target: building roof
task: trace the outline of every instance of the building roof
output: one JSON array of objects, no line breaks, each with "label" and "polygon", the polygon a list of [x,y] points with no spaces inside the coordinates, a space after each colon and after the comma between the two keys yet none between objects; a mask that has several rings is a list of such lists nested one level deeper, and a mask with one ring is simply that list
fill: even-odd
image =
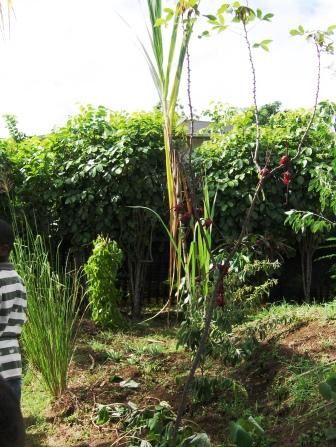
[{"label": "building roof", "polygon": [[[193,138],[201,138],[206,139],[210,137],[211,133],[211,132],[206,130],[212,123],[212,121],[202,120],[196,120],[196,118],[193,122]],[[187,135],[190,136],[192,131],[192,123],[190,119],[186,119],[182,122],[186,126]],[[223,129],[221,133],[225,133],[229,132],[232,128],[233,126],[229,125],[224,128]]]},{"label": "building roof", "polygon": [[[211,123],[211,121],[201,120],[194,120],[193,123],[193,136],[196,137],[206,137],[210,135],[210,133],[205,131],[200,134],[198,133],[202,130],[208,128]],[[192,129],[192,122],[190,119],[186,119],[185,118],[184,123],[187,129],[187,135],[191,135]]]}]

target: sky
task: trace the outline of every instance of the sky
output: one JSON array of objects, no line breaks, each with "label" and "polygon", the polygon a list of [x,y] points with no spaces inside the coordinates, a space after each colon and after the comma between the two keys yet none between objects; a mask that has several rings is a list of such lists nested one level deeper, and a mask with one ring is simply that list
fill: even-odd
[{"label": "sky", "polygon": [[[149,110],[159,102],[144,56],[136,43],[136,34],[146,43],[145,0],[14,0],[14,13],[10,21],[10,33],[7,27],[0,39],[0,136],[7,135],[1,116],[6,113],[17,115],[20,130],[29,134],[41,134],[63,125],[70,116],[78,112],[80,105],[103,105],[111,109],[128,111]],[[254,53],[257,77],[257,91],[259,104],[280,100],[285,107],[308,107],[312,105],[316,80],[316,66],[313,47],[306,43],[289,35],[289,30],[301,24],[308,29],[324,28],[336,22],[336,0],[250,0],[249,5],[275,14],[272,23],[260,22],[249,30],[252,43],[265,39],[272,39],[269,53],[259,50]],[[204,21],[198,27],[191,45],[192,89],[193,106],[200,115],[211,103],[219,101],[241,107],[252,104],[250,73],[246,48],[240,28],[232,28],[219,35],[215,34],[208,38],[198,39],[197,35],[207,27]],[[322,83],[320,99],[336,100],[336,58],[332,56],[322,59]],[[201,0],[201,13],[211,14],[223,1],[211,0]],[[179,102],[186,105],[186,83],[183,79]],[[166,0],[168,6],[175,2]]]}]

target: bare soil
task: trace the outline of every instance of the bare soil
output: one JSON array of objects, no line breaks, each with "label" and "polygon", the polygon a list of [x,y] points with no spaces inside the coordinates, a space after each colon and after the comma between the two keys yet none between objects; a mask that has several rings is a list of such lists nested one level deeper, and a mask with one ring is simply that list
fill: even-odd
[{"label": "bare soil", "polygon": [[[117,423],[99,427],[94,422],[94,412],[97,404],[125,403],[131,401],[141,407],[163,400],[169,402],[176,410],[181,395],[182,385],[177,383],[176,377],[187,373],[191,359],[189,353],[181,351],[171,352],[160,352],[152,354],[124,353],[121,361],[116,362],[106,357],[106,352],[92,349],[86,339],[100,337],[100,331],[90,322],[86,322],[83,331],[82,341],[74,360],[70,375],[69,390],[58,400],[54,402],[45,417],[44,433],[30,432],[36,421],[27,420],[28,438],[27,447],[116,447],[124,445],[122,426]],[[290,328],[281,328],[260,345],[251,358],[237,367],[225,367],[217,362],[212,362],[206,373],[216,376],[221,375],[231,377],[240,383],[247,391],[247,404],[251,409],[256,408],[266,421],[269,443],[264,446],[298,447],[306,445],[315,446],[333,445],[332,443],[326,444],[314,438],[310,444],[302,444],[302,434],[309,438],[311,432],[322,430],[321,421],[326,417],[323,408],[320,413],[309,414],[312,404],[307,394],[307,401],[296,405],[286,389],[283,396],[277,397],[275,390],[291,382],[291,369],[297,368],[300,375],[300,365],[307,363],[314,365],[336,361],[336,326],[334,322],[312,320]],[[224,405],[228,395],[220,395],[207,405],[189,403],[186,418],[193,420],[210,435],[214,445],[223,445],[227,436],[227,424],[237,416]],[[139,383],[139,388],[133,390],[120,387],[118,382],[113,380],[117,376],[125,379],[132,379]],[[114,347],[113,339],[105,345]],[[301,417],[307,413],[307,417]]]}]

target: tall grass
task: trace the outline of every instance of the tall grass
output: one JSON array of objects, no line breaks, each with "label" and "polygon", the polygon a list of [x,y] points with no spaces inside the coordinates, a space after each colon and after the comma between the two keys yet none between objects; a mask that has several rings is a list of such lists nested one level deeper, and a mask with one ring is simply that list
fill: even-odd
[{"label": "tall grass", "polygon": [[24,352],[31,367],[40,373],[47,388],[55,399],[67,389],[69,368],[74,351],[78,327],[81,291],[80,280],[80,272],[76,270],[70,270],[67,260],[63,266],[61,262],[58,248],[53,260],[50,260],[50,251],[42,237],[34,234],[26,221],[23,230],[16,239],[12,259],[19,273],[24,280],[27,289],[28,303],[28,321],[24,328],[22,337]]}]

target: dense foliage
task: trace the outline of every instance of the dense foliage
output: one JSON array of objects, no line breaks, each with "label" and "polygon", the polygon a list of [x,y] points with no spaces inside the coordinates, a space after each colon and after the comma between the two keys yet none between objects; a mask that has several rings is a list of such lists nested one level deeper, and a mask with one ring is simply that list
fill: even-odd
[{"label": "dense foliage", "polygon": [[[323,210],[325,217],[330,218],[335,214],[330,200],[322,200],[320,189],[321,173],[331,173],[336,145],[335,133],[331,122],[334,117],[332,110],[327,108],[328,103],[322,103],[319,107],[312,127],[305,139],[300,156],[291,162],[297,153],[299,144],[304,133],[311,115],[307,110],[280,111],[277,104],[266,106],[261,109],[261,117],[260,158],[263,163],[259,175],[263,175],[286,160],[285,172],[281,171],[266,182],[250,221],[250,233],[258,236],[251,239],[251,248],[256,252],[263,252],[264,256],[271,257],[288,253],[288,245],[298,249],[300,257],[304,297],[309,300],[311,292],[313,255],[320,244],[327,236],[333,227],[318,219],[312,219],[313,213],[319,215]],[[211,196],[217,195],[217,214],[215,218],[217,232],[216,239],[225,243],[237,237],[245,217],[246,210],[252,198],[251,194],[258,180],[251,158],[256,136],[253,110],[237,111],[230,109],[224,111],[217,107],[212,115],[214,122],[212,139],[198,150],[195,159],[196,167],[205,171]],[[287,213],[292,210],[310,212],[310,219],[298,222],[299,214],[287,219]],[[324,196],[328,193],[323,187]]]},{"label": "dense foliage", "polygon": [[[140,316],[141,298],[146,270],[155,257],[155,244],[164,237],[153,215],[132,205],[150,207],[168,221],[161,111],[129,114],[112,112],[103,107],[95,108],[89,106],[84,108],[62,128],[44,136],[27,137],[18,130],[15,120],[11,117],[8,127],[13,137],[1,141],[0,190],[9,194],[17,210],[23,210],[43,233],[50,234],[55,241],[62,240],[64,249],[70,249],[81,264],[88,258],[93,240],[101,233],[116,241],[124,253],[129,278],[128,287],[132,298],[134,315]],[[292,179],[287,186],[283,182],[282,174],[268,180],[252,217],[250,228],[252,236],[244,242],[260,259],[283,260],[298,247],[305,265],[311,264],[315,250],[331,231],[331,227],[317,221],[311,213],[305,224],[314,219],[315,227],[300,227],[297,214],[284,225],[289,210],[308,211],[332,220],[335,213],[334,176],[335,142],[333,103],[320,103],[314,124],[305,141],[302,155],[287,167]],[[197,149],[194,155],[194,166],[199,179],[206,173],[211,203],[217,192],[213,230],[214,240],[224,247],[237,236],[253,191],[258,179],[250,157],[255,143],[255,128],[253,111],[216,106],[209,114],[213,122],[210,128],[212,135],[210,140]],[[283,155],[294,156],[310,115],[306,110],[280,111],[279,103],[262,106],[260,112],[261,134],[260,149],[261,161],[270,156],[269,168],[276,166]],[[6,194],[1,194],[0,203],[5,210],[8,202]],[[178,130],[176,137],[182,142],[182,131]]]},{"label": "dense foliage", "polygon": [[115,327],[122,326],[123,320],[119,308],[121,293],[117,285],[117,274],[122,262],[123,254],[116,242],[102,236],[100,236],[93,242],[93,249],[92,253],[84,267],[84,270],[87,277],[88,285],[88,293],[92,316],[93,320],[107,327]]},{"label": "dense foliage", "polygon": [[20,206],[27,212],[33,207],[39,224],[52,226],[55,231],[64,238],[68,238],[74,246],[90,243],[101,232],[118,233],[132,227],[132,211],[126,206],[140,204],[149,205],[161,212],[164,200],[163,158],[162,121],[160,112],[134,114],[130,116],[119,113],[113,113],[102,107],[95,109],[88,107],[82,109],[80,114],[69,120],[65,127],[47,136],[28,138],[18,143],[13,140],[7,147],[10,159],[16,168],[13,172],[14,183],[12,193]]},{"label": "dense foliage", "polygon": [[[91,242],[101,233],[106,234],[118,242],[126,257],[126,262],[129,270],[131,295],[136,302],[135,311],[140,314],[140,296],[145,266],[142,261],[149,258],[151,247],[150,240],[155,240],[153,233],[153,220],[151,215],[129,208],[134,205],[150,206],[162,215],[166,212],[163,139],[162,132],[162,116],[160,112],[127,114],[111,112],[102,107],[97,108],[87,107],[69,121],[66,126],[46,136],[26,138],[17,141],[16,132],[9,141],[3,142],[2,150],[6,155],[8,161],[3,170],[10,179],[10,195],[17,210],[22,211],[36,223],[40,232],[49,234],[57,241],[62,240],[64,249],[71,249],[80,264],[88,257]],[[7,201],[6,197],[2,196],[2,204],[6,205]]]},{"label": "dense foliage", "polygon": [[[228,118],[224,114],[224,123],[220,122],[222,115],[214,114],[215,130],[210,142],[204,144],[197,152],[195,159],[196,165],[205,169],[211,196],[217,192],[217,224],[224,239],[233,239],[240,230],[244,214],[251,200],[251,194],[258,180],[251,158],[251,152],[255,145],[255,128],[253,110],[239,112]],[[281,175],[267,182],[252,219],[251,226],[252,232],[262,232],[271,231],[275,235],[288,235],[287,231],[283,224],[286,218],[285,211],[291,209],[318,211],[321,207],[319,197],[311,189],[311,185],[318,175],[318,170],[330,166],[334,159],[333,150],[335,150],[335,135],[323,113],[319,113],[311,131],[305,140],[303,153],[288,169],[294,177],[288,188],[282,183]],[[295,155],[301,138],[305,130],[311,112],[304,110],[298,110],[285,112],[279,111],[275,113],[271,110],[267,120],[264,111],[261,129],[260,157],[266,165],[266,157],[270,156],[269,168],[277,166],[282,156],[287,154],[291,159]],[[227,131],[227,125],[233,126]]]}]

